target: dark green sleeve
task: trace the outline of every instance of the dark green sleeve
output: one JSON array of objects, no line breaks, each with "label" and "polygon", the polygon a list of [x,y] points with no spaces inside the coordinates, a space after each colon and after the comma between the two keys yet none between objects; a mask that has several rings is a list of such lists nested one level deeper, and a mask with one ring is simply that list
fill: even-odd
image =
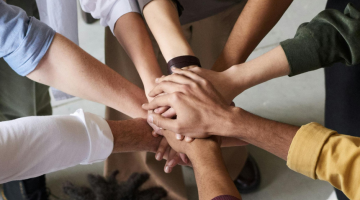
[{"label": "dark green sleeve", "polygon": [[349,3],[345,9],[344,14],[335,10],[327,10],[320,12],[311,22],[302,24],[298,29],[294,38],[286,40],[280,43],[287,57],[291,70],[290,76],[292,76],[323,67],[325,67],[337,62],[341,62],[347,65],[354,65],[360,63],[360,12],[352,5]]}]

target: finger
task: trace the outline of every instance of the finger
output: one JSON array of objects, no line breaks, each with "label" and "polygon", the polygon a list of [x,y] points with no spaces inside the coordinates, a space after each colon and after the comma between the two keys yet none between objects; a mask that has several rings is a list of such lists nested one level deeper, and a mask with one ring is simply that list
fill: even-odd
[{"label": "finger", "polygon": [[190,163],[189,162],[189,160],[186,154],[183,153],[179,153],[179,155],[182,161],[186,164]]},{"label": "finger", "polygon": [[179,162],[180,164],[182,160],[181,159],[179,153],[177,153],[171,158],[173,159],[168,160],[166,163],[166,165],[172,168],[179,164]]},{"label": "finger", "polygon": [[164,172],[167,173],[171,173],[172,169],[170,166],[166,165],[164,167]]},{"label": "finger", "polygon": [[159,135],[156,131],[152,131],[153,138],[154,137],[159,137]]},{"label": "finger", "polygon": [[164,155],[163,159],[164,158],[168,160],[170,155],[170,153],[172,149],[170,145],[167,145]]},{"label": "finger", "polygon": [[154,112],[158,114],[162,114],[167,111],[170,107],[166,106],[164,107],[160,107],[155,109]]},{"label": "finger", "polygon": [[154,98],[151,102],[143,104],[142,107],[143,109],[148,110],[153,110],[160,107],[171,107],[172,104],[171,97],[172,94],[168,94],[164,95]]},{"label": "finger", "polygon": [[[178,91],[179,91],[181,85],[174,82],[166,81],[159,83],[148,93],[149,97],[155,97],[160,94],[163,93],[172,93]],[[165,79],[166,77],[162,78],[160,79]]]},{"label": "finger", "polygon": [[196,82],[200,83],[204,82],[205,79],[193,72],[189,70],[183,70],[175,68],[174,70],[173,68],[173,72],[176,74],[179,74],[187,77],[195,81]]},{"label": "finger", "polygon": [[161,160],[162,160],[166,151],[166,150],[168,147],[169,146],[167,141],[164,137],[161,141],[157,150],[157,152],[155,156],[156,160],[160,161]]},{"label": "finger", "polygon": [[186,136],[185,139],[186,142],[190,143],[195,140],[193,139],[195,138],[193,138]]},{"label": "finger", "polygon": [[155,81],[155,83],[159,83],[157,82],[162,78],[166,76],[164,75],[163,74],[160,78],[156,78]]},{"label": "finger", "polygon": [[157,135],[162,135],[161,130],[162,129],[158,127],[154,124],[150,123],[147,123],[153,128],[152,135],[155,137],[159,136]]},{"label": "finger", "polygon": [[176,116],[176,113],[174,108],[171,108],[169,109],[165,112],[161,114],[163,117],[168,118],[172,118]]},{"label": "finger", "polygon": [[188,71],[191,71],[197,74],[200,72],[201,72],[201,68],[197,66],[190,66],[188,69]]},{"label": "finger", "polygon": [[153,113],[148,115],[147,121],[149,124],[153,124],[158,127],[163,129],[174,130],[177,122],[173,119],[165,118],[160,115]]},{"label": "finger", "polygon": [[192,71],[194,69],[202,69],[198,66],[196,65],[192,65],[188,67],[189,68],[187,69]]},{"label": "finger", "polygon": [[160,79],[159,82],[165,82],[163,81],[171,82],[179,84],[190,84],[194,82],[189,78],[185,76],[178,74],[173,74],[171,75],[170,75]]},{"label": "finger", "polygon": [[176,138],[177,140],[182,141],[184,138],[184,136],[180,134],[176,134]]}]

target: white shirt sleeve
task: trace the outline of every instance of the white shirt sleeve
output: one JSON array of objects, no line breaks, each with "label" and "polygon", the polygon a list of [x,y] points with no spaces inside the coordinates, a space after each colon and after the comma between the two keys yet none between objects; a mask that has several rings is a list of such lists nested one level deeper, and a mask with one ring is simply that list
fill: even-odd
[{"label": "white shirt sleeve", "polygon": [[39,12],[40,17],[40,21],[44,22],[46,24],[56,31],[56,32],[61,34],[79,46],[78,31],[77,0],[36,0],[37,5]]},{"label": "white shirt sleeve", "polygon": [[92,16],[97,19],[100,19],[100,24],[104,26],[109,26],[109,27],[113,33],[113,31],[116,22],[119,18],[125,14],[132,12],[135,12],[140,13],[140,10],[138,4],[136,0],[80,0],[80,4],[82,8],[85,12],[91,13]]},{"label": "white shirt sleeve", "polygon": [[93,114],[84,112],[80,109],[70,116],[60,116],[26,117],[10,121],[0,122],[0,183],[3,183],[15,180],[22,180],[74,166],[80,164],[89,164],[105,160],[111,153],[113,149],[113,136],[109,126],[105,120]]}]

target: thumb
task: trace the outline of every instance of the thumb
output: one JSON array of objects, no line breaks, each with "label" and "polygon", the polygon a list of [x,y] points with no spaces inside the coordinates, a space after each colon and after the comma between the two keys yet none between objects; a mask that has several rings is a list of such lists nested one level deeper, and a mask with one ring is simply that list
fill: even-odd
[{"label": "thumb", "polygon": [[172,119],[166,118],[158,114],[156,114],[152,112],[153,113],[149,113],[148,116],[147,120],[149,124],[153,124],[158,127],[163,129],[167,129],[172,131],[176,131],[176,120]]}]

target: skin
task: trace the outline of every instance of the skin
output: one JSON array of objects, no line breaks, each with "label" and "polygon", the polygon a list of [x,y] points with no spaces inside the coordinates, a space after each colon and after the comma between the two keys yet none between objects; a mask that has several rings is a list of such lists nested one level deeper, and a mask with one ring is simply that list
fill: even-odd
[{"label": "skin", "polygon": [[147,101],[143,90],[139,88],[99,61],[91,56],[79,47],[64,37],[57,33],[47,52],[34,71],[27,75],[27,77],[37,82],[54,87],[75,96],[104,104],[120,111],[132,117],[144,117],[147,113],[138,106]]},{"label": "skin", "polygon": [[[128,81],[120,75],[88,54],[79,47],[61,35],[57,33],[47,52],[34,71],[27,75],[27,77],[37,82],[54,87],[73,95],[86,99],[101,103],[118,110],[132,117],[141,117],[146,118],[147,112],[141,108],[141,104],[147,101],[144,91]],[[131,125],[124,126],[124,122],[120,122],[124,128]],[[166,140],[161,137],[155,140]]]},{"label": "skin", "polygon": [[[176,69],[172,71],[177,74],[169,76],[158,80],[159,83],[150,94],[155,96],[159,93],[168,93],[156,98],[148,104],[142,106],[146,109],[152,109],[159,106],[172,106],[175,110],[177,114],[177,119],[168,119],[164,118],[160,115],[153,114],[148,117],[154,123],[169,130],[182,134],[192,134],[191,137],[196,137],[195,131],[199,138],[215,134],[222,136],[230,137],[240,139],[264,149],[286,160],[288,151],[292,140],[296,133],[299,127],[281,123],[259,117],[239,108],[228,106],[225,100],[221,100],[221,95],[215,90],[216,86],[212,86],[211,82],[201,77],[201,73],[196,74],[204,69],[194,68],[195,70],[190,69],[186,70]],[[289,74],[289,66],[284,53],[280,46],[268,53],[254,60],[244,64],[235,66],[228,70],[233,70],[229,75],[230,84],[234,84],[233,87],[239,87],[238,91],[242,91],[246,88],[282,75]],[[244,80],[235,76],[244,72],[248,72],[246,80]],[[196,116],[196,123],[192,120],[192,116]],[[246,85],[243,81],[247,81]],[[185,118],[185,112],[187,113]]]},{"label": "skin", "polygon": [[129,152],[146,151],[151,152],[155,152],[161,141],[160,137],[156,138],[151,135],[152,129],[147,123],[146,119],[139,118],[135,118],[137,119],[115,121],[111,120],[107,120],[107,121],[112,132],[114,137],[114,146],[113,153]]},{"label": "skin", "polygon": [[179,19],[178,13],[175,5],[172,1],[168,0],[155,0],[146,5],[143,11],[146,21],[157,42],[166,61],[167,62],[173,58],[184,55],[194,55],[194,54],[182,31],[181,25]]},{"label": "skin", "polygon": [[235,25],[232,31],[222,52],[213,66],[211,70],[218,71],[223,71],[236,64],[245,62],[248,57],[251,53],[266,35],[274,26],[279,20],[283,14],[285,12],[292,2],[292,0],[248,0]]},{"label": "skin", "polygon": [[138,13],[128,13],[118,19],[115,25],[114,34],[119,42],[123,47],[133,62],[143,82],[144,88],[147,94],[155,85],[155,79],[163,75],[157,62],[157,61],[150,38],[149,34],[143,19]]},{"label": "skin", "polygon": [[[284,0],[280,3],[276,0],[248,0],[232,31],[222,52],[212,68],[215,71],[223,71],[234,64],[244,62],[250,54],[260,42],[264,36],[268,33],[281,17],[293,0]],[[183,33],[176,8],[172,1],[166,0],[153,0],[143,9],[144,16],[153,34],[157,41],[166,61],[168,61],[175,57],[183,55],[194,55],[194,54]],[[168,109],[163,107],[154,110],[155,113],[160,114],[165,117],[171,118],[175,116],[175,112],[173,108]],[[188,142],[193,141],[193,138],[178,134],[176,137],[181,140],[184,139]],[[230,104],[235,96],[227,98],[227,102]],[[159,129],[155,129],[154,136],[160,133]],[[226,88],[226,86],[218,84],[217,87]],[[225,79],[218,83],[227,83]],[[159,156],[162,154],[159,150]]]},{"label": "skin", "polygon": [[193,165],[194,171],[199,193],[199,200],[212,199],[218,196],[223,195],[230,195],[241,199],[241,197],[228,173],[221,155],[220,147],[221,139],[214,137],[207,139],[197,139],[190,143],[185,142],[177,140],[175,134],[168,131],[163,131],[164,136],[170,144],[175,150],[179,152],[184,153],[188,156]]}]

